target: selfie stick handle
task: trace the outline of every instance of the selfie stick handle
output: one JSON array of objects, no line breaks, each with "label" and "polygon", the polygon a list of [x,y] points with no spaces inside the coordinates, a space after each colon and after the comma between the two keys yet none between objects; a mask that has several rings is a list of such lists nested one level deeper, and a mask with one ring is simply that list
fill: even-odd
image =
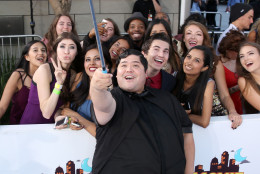
[{"label": "selfie stick handle", "polygon": [[98,49],[100,56],[102,68],[102,72],[105,73],[107,73],[106,67],[104,59],[102,47],[100,39],[97,25],[96,21],[94,8],[93,5],[92,0],[89,0],[90,7],[93,21],[95,32],[96,38]]}]

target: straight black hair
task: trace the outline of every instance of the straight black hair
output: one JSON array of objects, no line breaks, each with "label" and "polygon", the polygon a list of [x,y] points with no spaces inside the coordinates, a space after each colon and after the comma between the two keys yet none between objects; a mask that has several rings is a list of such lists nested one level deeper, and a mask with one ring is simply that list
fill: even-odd
[{"label": "straight black hair", "polygon": [[[83,104],[89,95],[90,82],[90,78],[87,74],[85,70],[85,68],[83,68],[81,72],[82,72],[82,79],[80,84],[71,94],[71,103],[73,103],[72,108],[73,110],[77,110],[79,106]],[[83,54],[82,58],[83,60],[83,66],[84,64],[85,56],[89,50],[96,49],[98,50],[98,48],[96,44],[93,44],[87,47],[87,48],[83,50]],[[107,64],[107,59],[106,59],[109,54],[107,50],[106,52],[103,48],[103,52],[105,59],[105,60]],[[110,60],[110,57],[109,58]]]},{"label": "straight black hair", "polygon": [[[205,90],[209,79],[213,69],[213,66],[214,56],[210,48],[206,46],[202,46],[200,45],[198,46],[192,47],[188,52],[184,59],[185,59],[188,54],[189,54],[191,50],[199,50],[203,52],[204,58],[204,67],[208,66],[208,69],[200,73],[199,77],[196,80],[195,84],[192,86],[190,96],[189,94],[189,99],[194,101],[191,103],[195,103],[191,109],[191,113],[200,115],[201,113],[201,108],[203,100]],[[186,75],[183,70],[183,67],[181,67],[181,71],[177,73],[177,84],[178,84],[175,90],[174,89],[174,93],[178,99],[179,100],[181,101],[183,96],[181,96],[183,88]]]},{"label": "straight black hair", "polygon": [[[39,40],[33,40],[29,42],[25,45],[25,46],[22,52],[21,56],[16,65],[15,69],[17,69],[22,68],[26,74],[30,77],[29,73],[30,63],[30,62],[26,60],[25,56],[28,55],[31,47],[33,45],[36,43],[40,43],[44,46],[46,50],[46,55],[47,53],[47,48],[45,44],[43,44],[45,43]],[[48,59],[47,57],[46,61]]]}]

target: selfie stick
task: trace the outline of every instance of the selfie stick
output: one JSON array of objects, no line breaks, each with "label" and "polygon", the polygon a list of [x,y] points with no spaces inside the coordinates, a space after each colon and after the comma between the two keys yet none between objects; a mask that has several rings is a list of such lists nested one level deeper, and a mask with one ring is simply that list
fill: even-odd
[{"label": "selfie stick", "polygon": [[94,8],[93,5],[92,0],[89,0],[90,7],[93,21],[95,32],[96,38],[98,49],[100,56],[102,68],[102,72],[105,73],[107,73],[106,67],[103,54],[102,46],[100,40],[98,29],[96,21]]}]

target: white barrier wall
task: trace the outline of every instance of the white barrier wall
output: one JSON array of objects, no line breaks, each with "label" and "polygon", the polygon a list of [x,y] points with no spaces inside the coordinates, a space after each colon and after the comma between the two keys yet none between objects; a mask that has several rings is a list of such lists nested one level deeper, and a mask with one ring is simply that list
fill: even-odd
[{"label": "white barrier wall", "polygon": [[[51,123],[46,125],[26,125],[0,126],[0,174],[50,174],[59,173],[78,174],[82,173],[86,174],[91,171],[92,158],[95,147],[95,139],[84,130],[78,131],[73,131],[69,129],[61,130],[55,130]],[[225,117],[216,117],[212,118],[209,127],[205,129],[198,126],[194,125],[194,137],[196,148],[195,168],[196,174],[225,174],[255,174],[259,173],[260,162],[258,159],[260,153],[258,149],[260,145],[259,135],[260,115],[244,115],[243,124],[235,130],[231,129],[231,122]]]},{"label": "white barrier wall", "polygon": [[[73,131],[69,129],[59,130],[54,129],[52,124],[48,124],[44,125],[24,125],[4,126],[0,126],[0,174],[54,174],[57,168],[60,167],[58,170],[62,168],[64,172],[62,173],[75,174],[77,169],[82,169],[78,173],[83,173],[83,168],[88,174],[91,170],[92,160],[95,148],[95,138],[84,130],[78,131]],[[66,171],[68,167],[69,171]]]},{"label": "white barrier wall", "polygon": [[241,126],[234,130],[231,127],[231,123],[227,117],[214,117],[212,118],[209,126],[205,129],[196,125],[193,126],[195,144],[196,148],[195,161],[195,170],[199,174],[207,174],[211,173],[218,174],[256,174],[260,173],[259,167],[260,165],[260,160],[257,158],[260,156],[260,152],[257,150],[260,146],[260,128],[260,114],[255,115],[243,115],[243,122]]}]

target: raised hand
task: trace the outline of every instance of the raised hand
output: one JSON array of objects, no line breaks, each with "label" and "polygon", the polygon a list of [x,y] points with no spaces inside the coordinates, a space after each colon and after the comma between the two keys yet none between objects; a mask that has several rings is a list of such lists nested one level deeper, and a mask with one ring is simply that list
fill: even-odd
[{"label": "raised hand", "polygon": [[57,58],[57,60],[58,66],[53,59],[52,57],[51,60],[55,70],[55,72],[54,72],[57,83],[61,85],[63,84],[66,78],[67,73],[66,71],[62,69],[60,60]]},{"label": "raised hand", "polygon": [[[108,31],[105,29],[105,25],[108,24],[106,22],[102,22],[97,24],[99,35],[102,35]],[[89,36],[91,38],[93,38],[95,35],[95,29],[94,28],[90,31]]]},{"label": "raised hand", "polygon": [[104,73],[102,72],[102,68],[98,68],[94,73],[93,78],[92,76],[91,84],[95,89],[100,90],[107,90],[108,87],[111,86],[112,82],[112,77],[113,75],[108,73]]}]

